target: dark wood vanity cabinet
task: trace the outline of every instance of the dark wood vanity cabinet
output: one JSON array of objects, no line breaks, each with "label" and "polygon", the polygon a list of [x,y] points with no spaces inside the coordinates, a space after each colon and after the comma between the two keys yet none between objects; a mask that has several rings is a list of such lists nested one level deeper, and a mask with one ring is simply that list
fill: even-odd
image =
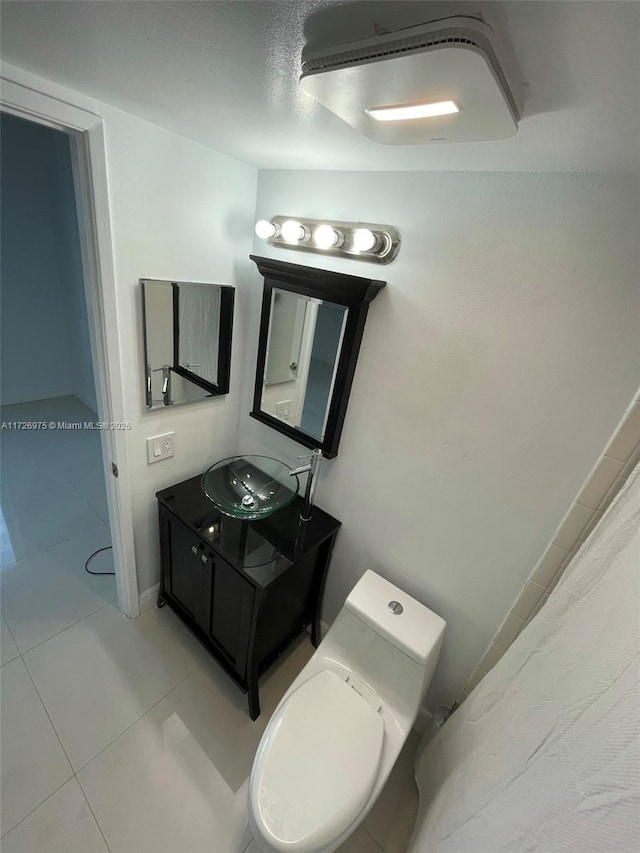
[{"label": "dark wood vanity cabinet", "polygon": [[247,522],[227,517],[221,514],[202,492],[199,476],[158,493],[161,554],[161,580],[158,606],[169,605],[242,690],[247,692],[251,719],[256,719],[260,713],[258,687],[259,678],[305,629],[310,625],[312,643],[317,646],[320,640],[320,605],[331,554],[340,523],[315,506],[310,521],[300,522],[301,499],[263,520]]}]

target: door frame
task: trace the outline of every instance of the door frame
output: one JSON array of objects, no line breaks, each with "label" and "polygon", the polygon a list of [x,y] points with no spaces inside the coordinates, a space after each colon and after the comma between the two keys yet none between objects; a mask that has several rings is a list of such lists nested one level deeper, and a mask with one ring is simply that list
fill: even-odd
[{"label": "door frame", "polygon": [[[44,84],[48,82],[2,62],[0,77],[0,110],[64,132],[69,136],[78,219],[93,368],[99,419],[105,423],[125,424],[124,371],[119,343],[121,335],[118,322],[115,271],[107,173],[104,119],[98,114],[46,93]],[[128,461],[127,429],[101,429],[100,435],[112,541],[118,605],[125,615],[134,618],[140,613],[135,557],[130,467]]]}]

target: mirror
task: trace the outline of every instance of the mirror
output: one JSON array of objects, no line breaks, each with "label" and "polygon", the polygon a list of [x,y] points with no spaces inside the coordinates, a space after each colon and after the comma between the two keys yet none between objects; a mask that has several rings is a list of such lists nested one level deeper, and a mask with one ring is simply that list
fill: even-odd
[{"label": "mirror", "polygon": [[228,393],[229,383],[234,297],[234,287],[224,285],[142,279],[145,364],[145,396],[147,408],[153,409],[196,402],[211,397]]},{"label": "mirror", "polygon": [[253,410],[250,415],[309,448],[320,448],[328,459],[336,456],[369,304],[386,282],[332,272],[251,256],[265,278]]},{"label": "mirror", "polygon": [[317,299],[277,288],[273,288],[271,297],[270,324],[267,342],[266,361],[261,403],[262,411],[321,441],[325,436],[332,388],[335,381],[348,310],[345,306]]}]

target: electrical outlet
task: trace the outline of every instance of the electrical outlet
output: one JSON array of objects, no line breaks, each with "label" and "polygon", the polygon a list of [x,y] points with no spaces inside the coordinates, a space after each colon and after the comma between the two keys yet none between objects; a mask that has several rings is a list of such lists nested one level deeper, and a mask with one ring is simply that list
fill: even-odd
[{"label": "electrical outlet", "polygon": [[148,462],[151,464],[173,456],[175,451],[174,445],[175,439],[175,432],[169,433],[147,439]]},{"label": "electrical outlet", "polygon": [[289,418],[290,412],[290,408],[291,400],[287,400],[276,403],[276,407],[275,411],[276,417],[286,420],[290,419]]}]

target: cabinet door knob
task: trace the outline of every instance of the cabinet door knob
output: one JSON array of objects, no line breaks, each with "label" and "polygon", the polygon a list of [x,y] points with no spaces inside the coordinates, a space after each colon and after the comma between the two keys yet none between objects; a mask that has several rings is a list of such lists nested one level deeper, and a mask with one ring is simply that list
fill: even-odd
[{"label": "cabinet door knob", "polygon": [[193,554],[197,556],[199,548],[194,545],[191,548]]},{"label": "cabinet door knob", "polygon": [[206,564],[207,563],[209,558],[208,557],[207,555],[203,553],[201,556],[201,559],[204,564]]}]

